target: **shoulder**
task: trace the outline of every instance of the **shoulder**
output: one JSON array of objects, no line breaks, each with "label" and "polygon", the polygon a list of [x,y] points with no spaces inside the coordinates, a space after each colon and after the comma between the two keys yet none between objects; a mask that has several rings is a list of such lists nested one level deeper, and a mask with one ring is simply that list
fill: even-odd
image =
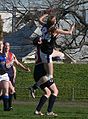
[{"label": "shoulder", "polygon": [[10,52],[9,51],[9,55],[14,57],[16,55],[14,53]]},{"label": "shoulder", "polygon": [[10,52],[13,58],[15,59],[16,57],[14,53]]}]

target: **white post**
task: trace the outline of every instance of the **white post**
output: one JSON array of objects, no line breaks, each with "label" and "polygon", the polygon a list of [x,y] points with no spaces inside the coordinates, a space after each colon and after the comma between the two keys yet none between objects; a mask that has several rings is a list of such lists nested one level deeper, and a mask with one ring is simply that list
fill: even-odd
[{"label": "white post", "polygon": [[76,100],[75,99],[75,90],[73,86],[72,91],[72,101]]},{"label": "white post", "polygon": [[15,26],[16,24],[16,9],[17,11],[16,7],[13,6],[12,17],[12,32],[15,32],[16,30]]}]

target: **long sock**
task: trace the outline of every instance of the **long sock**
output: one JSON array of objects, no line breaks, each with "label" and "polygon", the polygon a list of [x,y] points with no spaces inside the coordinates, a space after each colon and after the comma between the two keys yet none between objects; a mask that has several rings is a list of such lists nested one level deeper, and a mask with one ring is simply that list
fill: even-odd
[{"label": "long sock", "polygon": [[16,91],[13,95],[15,100],[16,100],[17,95],[16,97]]},{"label": "long sock", "polygon": [[12,107],[12,102],[13,94],[10,94],[9,97],[9,107]]},{"label": "long sock", "polygon": [[5,96],[7,95],[3,96],[3,105],[4,111],[8,111],[9,109],[9,96]]},{"label": "long sock", "polygon": [[55,96],[51,94],[50,99],[49,97],[49,102],[47,111],[50,112],[52,111],[53,106],[56,99],[56,96]]},{"label": "long sock", "polygon": [[38,89],[39,87],[36,82],[32,87],[34,90]]},{"label": "long sock", "polygon": [[1,94],[0,99],[1,101],[3,97],[3,96]]},{"label": "long sock", "polygon": [[39,103],[36,109],[38,111],[40,111],[43,106],[45,103],[47,99],[47,97],[43,95],[40,99]]}]

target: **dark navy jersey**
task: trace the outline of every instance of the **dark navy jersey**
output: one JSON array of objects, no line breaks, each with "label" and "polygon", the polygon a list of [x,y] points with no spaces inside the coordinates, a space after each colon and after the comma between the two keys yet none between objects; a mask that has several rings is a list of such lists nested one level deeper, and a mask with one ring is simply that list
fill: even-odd
[{"label": "dark navy jersey", "polygon": [[48,41],[46,42],[50,42],[51,38],[51,36],[49,32],[48,31],[49,28],[47,24],[46,24],[42,27],[41,32],[42,30],[42,39]]},{"label": "dark navy jersey", "polygon": [[0,74],[2,75],[6,73],[6,58],[5,54],[1,53],[0,54]]},{"label": "dark navy jersey", "polygon": [[6,68],[6,72],[8,73],[9,78],[14,76],[14,70],[12,65],[10,68]]},{"label": "dark navy jersey", "polygon": [[52,34],[50,41],[51,42],[46,42],[48,41],[44,39],[44,40],[41,41],[43,42],[41,46],[41,51],[46,54],[50,54],[48,55],[52,54],[53,51],[56,38],[56,36],[55,38]]},{"label": "dark navy jersey", "polygon": [[37,47],[36,57],[35,58],[36,60],[34,70],[34,79],[37,83],[38,79],[39,81],[41,77],[46,75],[46,72],[44,68],[44,64],[43,64],[41,59],[40,56],[40,47]]},{"label": "dark navy jersey", "polygon": [[42,42],[43,42],[41,46],[41,51],[46,54],[50,54],[48,55],[52,54],[54,46],[54,45],[56,38],[57,37],[55,37],[48,32],[49,27],[45,24],[42,28],[41,30],[42,32]]},{"label": "dark navy jersey", "polygon": [[37,46],[37,51],[35,55],[35,63],[36,65],[42,63],[42,61],[40,55],[40,46]]}]

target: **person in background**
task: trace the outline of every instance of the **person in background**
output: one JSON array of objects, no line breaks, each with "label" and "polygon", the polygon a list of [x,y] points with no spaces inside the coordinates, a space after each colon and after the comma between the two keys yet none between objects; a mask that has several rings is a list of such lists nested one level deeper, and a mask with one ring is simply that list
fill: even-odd
[{"label": "person in background", "polygon": [[[40,88],[40,85],[42,84],[42,80],[39,80],[32,86],[28,88],[32,97],[32,98],[35,98],[35,92],[36,92],[36,89]],[[40,57],[39,53],[40,53],[41,43],[42,43],[42,40],[41,37],[37,37],[33,40],[33,44],[37,48],[36,52],[39,52],[35,54],[38,54],[39,56],[38,57]],[[55,60],[58,60],[59,59],[60,60],[64,59],[62,58],[62,55],[64,57],[64,54],[63,53],[60,55],[60,52],[54,49],[53,49],[52,58],[54,58]],[[37,57],[36,55],[34,56]],[[42,60],[41,61],[42,62]],[[43,64],[43,65],[45,65]],[[36,58],[37,59],[37,58]],[[43,66],[44,67],[44,66]]]},{"label": "person in background", "polygon": [[[25,67],[22,63],[19,62],[14,54],[14,52],[13,54],[10,50],[10,43],[6,42],[4,44],[4,50],[3,50],[6,56],[6,71],[8,74],[9,78],[11,82],[15,89],[16,75],[16,67],[13,65],[16,65],[20,67],[24,70],[30,72],[30,69]],[[13,95],[11,94],[10,93],[9,100],[9,104],[12,109],[12,99]],[[16,98],[16,93],[14,96],[15,100]]]},{"label": "person in background", "polygon": [[[42,61],[40,57],[40,54],[41,40],[39,40],[37,46],[37,50],[35,58],[35,63],[34,74],[33,74],[35,82],[38,83],[36,82],[41,82],[41,84],[39,86],[44,93],[41,97],[39,102],[35,110],[34,114],[38,115],[42,115],[40,116],[44,115],[41,111],[41,110],[43,106],[49,97],[49,101],[46,115],[49,116],[47,115],[52,116],[59,116],[51,110],[53,110],[53,107],[57,96],[58,94],[58,90],[54,81],[55,80],[50,79],[50,80],[48,79],[46,70],[44,68],[44,63],[43,65]],[[36,41],[35,44],[36,46]]]},{"label": "person in background", "polygon": [[2,95],[3,105],[3,110],[6,111],[10,111],[11,109],[9,105],[9,94],[14,94],[15,92],[15,90],[9,79],[8,73],[6,71],[6,57],[4,53],[3,52],[3,41],[0,41],[0,90]]},{"label": "person in background", "polygon": [[[54,44],[58,36],[58,35],[62,34],[67,35],[71,35],[74,29],[74,25],[72,25],[72,27],[67,31],[65,31],[56,27],[56,17],[54,16],[50,16],[45,24],[44,19],[44,18],[48,16],[48,14],[44,14],[44,15],[40,17],[41,24],[43,25],[42,30],[42,37],[40,38],[41,40],[40,45],[41,43],[40,51],[40,55],[41,59],[44,64],[44,67],[47,73],[47,77],[50,79],[53,79],[53,59],[57,58],[57,59],[61,60],[59,59],[65,59],[64,57],[64,53],[60,52],[61,51],[56,51],[54,48]],[[41,82],[38,82],[36,83],[31,87],[29,89],[33,98],[35,98],[35,91],[38,87],[38,84],[39,86]],[[38,42],[39,44],[39,41]]]}]

